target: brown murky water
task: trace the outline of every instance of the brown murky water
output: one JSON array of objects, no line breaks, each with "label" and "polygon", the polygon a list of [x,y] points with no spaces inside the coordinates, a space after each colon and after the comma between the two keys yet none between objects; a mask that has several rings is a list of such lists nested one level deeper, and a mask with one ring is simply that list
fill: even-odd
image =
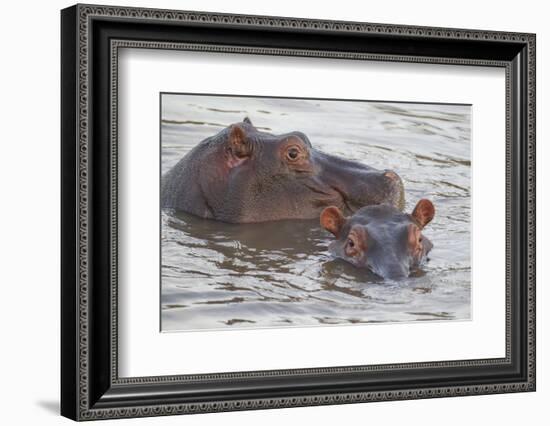
[{"label": "brown murky water", "polygon": [[178,95],[163,94],[161,115],[162,173],[166,172],[196,144],[227,126],[249,116],[255,126],[277,134],[297,130],[304,132],[316,148],[379,168],[395,169],[404,181],[406,193],[406,210],[410,212],[420,198],[430,198],[436,207],[436,216],[425,232],[435,245],[422,275],[399,281],[384,280],[368,272],[331,258],[326,249],[332,236],[318,227],[318,221],[286,221],[257,224],[235,225],[200,219],[187,214],[162,212],[161,247],[162,252],[161,317],[163,331],[255,327],[271,327],[437,320],[469,319],[471,314],[471,269],[470,265],[471,185],[471,110],[469,106],[370,102],[356,102]]}]

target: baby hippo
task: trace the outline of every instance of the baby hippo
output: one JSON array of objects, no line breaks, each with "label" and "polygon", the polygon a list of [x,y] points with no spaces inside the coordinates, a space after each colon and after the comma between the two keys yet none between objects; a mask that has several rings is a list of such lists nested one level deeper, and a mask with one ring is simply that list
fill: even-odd
[{"label": "baby hippo", "polygon": [[392,206],[384,204],[364,207],[360,209],[351,216],[345,217],[338,207],[332,206],[325,208],[322,212],[320,218],[321,226],[333,234],[337,239],[328,246],[331,254],[361,268],[367,268],[381,277],[393,279],[407,277],[411,271],[418,269],[426,259],[433,245],[422,233],[423,228],[433,219],[435,212],[432,202],[426,199],[421,199],[417,204],[411,214],[404,213]]}]

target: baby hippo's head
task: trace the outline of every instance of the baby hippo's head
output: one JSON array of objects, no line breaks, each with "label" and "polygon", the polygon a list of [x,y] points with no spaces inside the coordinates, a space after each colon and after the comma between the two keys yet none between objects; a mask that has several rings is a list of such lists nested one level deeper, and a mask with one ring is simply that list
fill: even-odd
[{"label": "baby hippo's head", "polygon": [[409,276],[410,272],[418,269],[427,260],[427,255],[434,245],[422,234],[422,230],[434,217],[435,209],[431,201],[422,198],[417,204],[411,214],[404,213],[394,207],[385,204],[363,207],[351,216],[345,217],[339,208],[332,206],[325,208],[322,212],[320,218],[321,225],[335,236],[336,240],[329,245],[329,250],[331,254],[361,268],[367,268],[381,277],[395,279]]}]

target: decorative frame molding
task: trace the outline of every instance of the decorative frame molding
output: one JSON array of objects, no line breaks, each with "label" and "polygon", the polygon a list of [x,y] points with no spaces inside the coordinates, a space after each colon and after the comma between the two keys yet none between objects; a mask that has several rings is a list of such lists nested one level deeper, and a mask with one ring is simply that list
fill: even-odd
[{"label": "decorative frame molding", "polygon": [[[346,22],[290,18],[80,5],[62,11],[62,105],[62,162],[63,166],[62,207],[64,217],[62,235],[62,414],[80,420],[315,405],[528,391],[535,390],[535,40],[534,34]],[[120,48],[172,49],[247,54],[298,56],[359,60],[409,62],[502,67],[506,69],[506,233],[506,358],[422,363],[196,375],[125,378],[118,378],[117,275],[117,128],[118,52]],[[162,398],[161,387],[189,383],[219,386],[221,382],[236,379],[256,380],[313,376],[327,381],[334,375],[354,375],[365,373],[412,370],[486,367],[491,366],[520,370],[515,380],[420,387],[401,386],[394,389],[277,394],[264,398],[229,396],[203,400]],[[328,36],[349,34],[353,37],[373,36],[378,40],[398,40],[411,44],[422,42],[430,46],[440,43],[480,45],[480,55],[472,57],[404,54],[271,46],[256,46],[172,40],[166,39],[157,41],[109,36],[107,45],[94,25],[108,23],[109,31],[128,22],[139,23],[153,31],[167,25],[193,28],[212,27],[234,30],[251,29],[258,31],[270,29],[297,36],[311,32]],[[99,182],[89,160],[91,156],[108,158],[108,182]],[[94,131],[93,114],[105,116],[99,96],[108,97],[108,129]],[[98,240],[109,253],[108,270],[98,269],[94,255]],[[513,241],[523,250],[520,270],[512,264]],[[136,397],[133,392],[137,386],[151,390],[151,399]],[[100,202],[95,187],[109,188],[108,200]],[[108,135],[108,147],[92,143],[100,133]],[[109,238],[98,237],[94,232],[105,225],[109,229]],[[524,217],[512,216],[512,209],[519,201]],[[502,48],[492,56],[482,49],[490,45]],[[108,277],[108,288],[94,280],[99,275]],[[511,303],[521,297],[521,313]],[[110,308],[98,313],[97,303],[105,304]],[[98,54],[100,50],[109,63],[100,63]],[[518,364],[518,349],[524,358]],[[92,343],[101,342],[96,349]]]}]

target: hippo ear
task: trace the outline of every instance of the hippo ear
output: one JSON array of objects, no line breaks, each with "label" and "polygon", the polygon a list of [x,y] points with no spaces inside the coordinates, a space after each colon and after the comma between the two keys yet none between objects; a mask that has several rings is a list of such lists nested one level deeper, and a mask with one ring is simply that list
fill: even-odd
[{"label": "hippo ear", "polygon": [[249,125],[253,126],[253,125],[249,117],[247,116],[243,119],[243,123],[245,123]]},{"label": "hippo ear", "polygon": [[414,209],[412,213],[412,217],[417,221],[421,229],[425,227],[433,218],[435,214],[435,210],[434,206],[431,201],[425,199],[421,199],[417,204]]},{"label": "hippo ear", "polygon": [[237,124],[231,126],[229,137],[229,146],[232,154],[237,157],[241,158],[246,157],[250,155],[250,148],[249,144],[247,140],[245,131],[242,127]]},{"label": "hippo ear", "polygon": [[338,237],[341,229],[344,224],[346,219],[339,208],[334,206],[330,206],[323,210],[320,216],[320,223],[323,228],[330,232],[335,236]]}]

